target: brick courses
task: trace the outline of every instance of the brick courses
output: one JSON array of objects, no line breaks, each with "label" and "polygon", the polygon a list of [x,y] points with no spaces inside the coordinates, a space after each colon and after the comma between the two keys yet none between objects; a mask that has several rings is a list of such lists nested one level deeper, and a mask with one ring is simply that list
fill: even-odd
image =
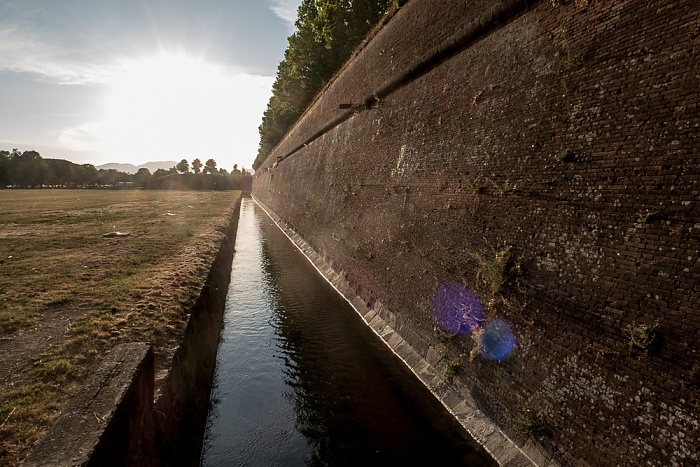
[{"label": "brick courses", "polygon": [[[254,194],[348,276],[360,296],[367,302],[378,300],[398,317],[407,334],[416,333],[461,365],[484,411],[521,443],[529,430],[563,461],[578,465],[695,465],[699,460],[700,318],[700,111],[700,4],[693,1],[650,0],[578,1],[555,7],[549,1],[531,2],[531,8],[365,111],[361,111],[289,157],[272,165],[341,113],[338,104],[358,102],[491,6],[487,1],[409,1],[335,79],[254,177]],[[436,333],[430,302],[439,285],[459,281],[478,293],[490,319],[504,319],[513,326],[519,345],[508,359],[499,363],[472,356],[475,338]],[[495,293],[476,258],[491,257],[507,248],[519,267],[514,278]],[[648,350],[633,345],[627,331],[656,325],[656,337]],[[525,413],[533,425],[522,426]]]}]

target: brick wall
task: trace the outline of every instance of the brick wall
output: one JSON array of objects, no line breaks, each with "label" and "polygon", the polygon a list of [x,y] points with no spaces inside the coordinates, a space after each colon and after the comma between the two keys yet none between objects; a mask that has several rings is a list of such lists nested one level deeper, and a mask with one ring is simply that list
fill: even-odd
[{"label": "brick wall", "polygon": [[[700,280],[700,4],[694,1],[644,0],[578,1],[556,6],[548,1],[530,2],[528,10],[492,29],[467,48],[390,94],[369,110],[359,112],[274,165],[339,114],[338,104],[359,101],[492,6],[488,1],[425,0],[408,2],[339,75],[255,175],[253,193],[347,275],[366,302],[378,300],[400,318],[401,325],[430,341],[461,367],[484,411],[514,437],[537,438],[563,461],[578,465],[696,465],[700,460],[700,406]],[[431,301],[441,284],[459,282],[477,294],[486,311],[484,323],[502,320],[511,326],[518,343],[504,362],[479,356],[480,334],[454,335],[438,330]],[[505,263],[504,285],[494,278],[497,256]]]}]

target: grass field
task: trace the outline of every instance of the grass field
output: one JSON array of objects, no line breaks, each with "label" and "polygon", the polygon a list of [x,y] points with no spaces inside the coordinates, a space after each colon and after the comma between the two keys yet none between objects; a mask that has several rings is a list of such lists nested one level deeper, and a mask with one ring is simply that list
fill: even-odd
[{"label": "grass field", "polygon": [[[187,314],[204,282],[210,265],[224,237],[221,231],[229,221],[234,204],[241,192],[204,192],[81,190],[0,190],[0,466],[18,464],[60,412],[62,406],[78,388],[105,351],[120,342],[145,341],[154,343],[157,371],[162,370],[186,323]],[[115,231],[130,235],[110,238],[103,235]]]}]

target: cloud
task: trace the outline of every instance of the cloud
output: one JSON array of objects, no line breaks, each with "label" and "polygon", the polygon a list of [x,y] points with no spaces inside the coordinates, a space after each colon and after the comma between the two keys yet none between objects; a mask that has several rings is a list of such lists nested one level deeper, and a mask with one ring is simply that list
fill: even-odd
[{"label": "cloud", "polygon": [[290,30],[294,30],[294,24],[297,18],[297,11],[302,0],[272,0],[273,2],[271,9],[278,17],[288,24]]},{"label": "cloud", "polygon": [[70,57],[66,50],[35,35],[30,37],[14,28],[0,28],[0,70],[35,74],[43,78],[63,84],[92,84],[106,82],[113,73],[108,67],[93,63],[87,63],[75,57]]}]

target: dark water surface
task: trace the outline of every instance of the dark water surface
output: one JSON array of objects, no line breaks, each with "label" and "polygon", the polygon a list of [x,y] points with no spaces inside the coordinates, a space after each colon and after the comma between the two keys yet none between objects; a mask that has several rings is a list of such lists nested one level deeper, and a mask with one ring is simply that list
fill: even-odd
[{"label": "dark water surface", "polygon": [[243,199],[222,339],[218,352],[211,407],[207,423],[202,461],[203,466],[273,466],[452,465],[495,465],[432,395],[372,332],[350,306],[320,275],[302,254],[251,199]]}]

